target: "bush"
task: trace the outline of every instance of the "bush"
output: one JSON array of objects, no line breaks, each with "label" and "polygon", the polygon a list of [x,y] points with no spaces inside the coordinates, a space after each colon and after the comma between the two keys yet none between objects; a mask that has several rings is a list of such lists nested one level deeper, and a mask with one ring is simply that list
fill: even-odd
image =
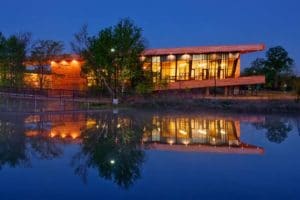
[{"label": "bush", "polygon": [[136,92],[141,95],[146,95],[152,93],[153,89],[152,85],[144,83],[139,83],[136,87]]}]

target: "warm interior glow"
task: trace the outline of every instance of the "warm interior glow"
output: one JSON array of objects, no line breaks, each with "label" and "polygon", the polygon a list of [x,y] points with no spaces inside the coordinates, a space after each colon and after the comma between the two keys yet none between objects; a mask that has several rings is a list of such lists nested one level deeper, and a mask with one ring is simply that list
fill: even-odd
[{"label": "warm interior glow", "polygon": [[176,59],[176,56],[171,54],[167,56],[167,59],[172,61]]},{"label": "warm interior glow", "polygon": [[63,60],[59,63],[63,65],[68,65],[68,62],[64,60]]},{"label": "warm interior glow", "polygon": [[79,62],[75,59],[73,59],[71,63],[77,65],[78,63]]}]

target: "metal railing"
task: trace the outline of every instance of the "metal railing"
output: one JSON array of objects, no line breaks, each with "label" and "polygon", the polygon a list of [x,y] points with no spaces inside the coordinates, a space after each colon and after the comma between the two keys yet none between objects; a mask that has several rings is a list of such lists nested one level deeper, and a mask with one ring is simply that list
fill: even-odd
[{"label": "metal railing", "polygon": [[[24,88],[6,87],[0,87],[0,92],[3,93],[12,95],[25,96],[37,96],[53,98],[85,98],[91,95],[89,91],[83,90],[76,90],[56,89],[49,89],[29,88]],[[98,97],[102,95],[98,94],[93,94],[93,96],[97,96]]]}]

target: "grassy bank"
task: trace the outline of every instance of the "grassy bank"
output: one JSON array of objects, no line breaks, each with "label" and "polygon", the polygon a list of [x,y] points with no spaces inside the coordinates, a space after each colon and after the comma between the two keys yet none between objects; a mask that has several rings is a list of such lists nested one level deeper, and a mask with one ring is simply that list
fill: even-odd
[{"label": "grassy bank", "polygon": [[123,106],[127,106],[136,108],[141,109],[153,109],[182,110],[208,110],[213,111],[215,110],[227,112],[255,113],[292,113],[296,114],[300,113],[300,102],[293,98],[278,98],[240,97],[236,97],[226,98],[222,97],[198,98],[188,98],[168,95],[166,96],[162,96],[152,97],[154,96],[136,98],[125,102]]}]

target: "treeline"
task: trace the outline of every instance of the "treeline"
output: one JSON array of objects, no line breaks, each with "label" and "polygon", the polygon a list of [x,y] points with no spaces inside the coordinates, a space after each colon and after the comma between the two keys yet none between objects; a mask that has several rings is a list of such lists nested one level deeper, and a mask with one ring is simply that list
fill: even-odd
[{"label": "treeline", "polygon": [[47,74],[47,70],[49,65],[49,61],[54,57],[61,54],[64,48],[63,43],[58,41],[48,40],[38,40],[34,42],[31,41],[31,33],[26,33],[14,34],[9,36],[5,36],[4,34],[0,32],[0,86],[9,87],[24,87],[24,74],[26,71],[26,62],[29,63],[31,62],[35,67],[34,72],[37,72],[38,76],[39,85],[42,90],[45,80],[45,74]]},{"label": "treeline", "polygon": [[279,46],[274,47],[270,48],[266,51],[265,58],[257,58],[252,62],[250,67],[244,69],[244,75],[265,75],[266,79],[266,84],[263,86],[267,89],[286,91],[295,89],[298,90],[300,89],[300,80],[294,72],[295,64],[294,60],[290,57],[288,53],[283,47]]},{"label": "treeline", "polygon": [[[83,76],[93,77],[93,88],[99,92],[106,93],[116,97],[127,92],[147,93],[151,92],[154,86],[151,76],[151,70],[143,70],[140,56],[146,47],[146,41],[144,37],[142,28],[136,26],[132,20],[126,18],[121,20],[115,25],[103,28],[95,35],[89,35],[86,24],[81,28],[79,32],[74,34],[74,38],[71,44],[73,51],[81,56],[85,61],[82,70]],[[40,40],[32,42],[30,33],[17,34],[6,36],[0,32],[0,86],[19,87],[24,86],[23,78],[26,71],[25,62],[30,63],[34,66],[34,70],[37,74],[40,89],[44,88],[46,80],[46,75],[50,73],[49,68],[49,61],[54,57],[63,53],[64,46],[62,42],[50,40]],[[282,46],[277,46],[267,50],[265,58],[258,58],[252,62],[251,67],[244,69],[244,75],[266,75],[266,81],[265,88],[275,90],[296,90],[300,96],[300,85],[299,80],[293,72],[293,68],[295,64],[293,59],[289,57],[288,53]]]},{"label": "treeline", "polygon": [[[71,45],[73,51],[81,56],[85,61],[81,71],[83,75],[93,77],[93,89],[116,96],[121,95],[125,92],[144,92],[151,91],[152,85],[151,78],[143,72],[140,56],[145,47],[145,40],[142,34],[142,29],[134,24],[132,20],[126,18],[119,21],[116,25],[104,28],[97,34],[92,36],[88,35],[87,26],[85,25],[81,28],[79,32],[74,34],[74,39]],[[25,61],[35,67],[31,72],[35,72],[38,76],[38,84],[41,90],[45,87],[47,74],[50,73],[49,68],[50,60],[54,57],[63,53],[64,46],[62,42],[50,40],[39,40],[32,43],[30,34],[24,34],[14,35],[6,37],[1,32],[0,43],[0,86],[4,86],[15,87],[24,86],[23,77],[26,70]]]}]

